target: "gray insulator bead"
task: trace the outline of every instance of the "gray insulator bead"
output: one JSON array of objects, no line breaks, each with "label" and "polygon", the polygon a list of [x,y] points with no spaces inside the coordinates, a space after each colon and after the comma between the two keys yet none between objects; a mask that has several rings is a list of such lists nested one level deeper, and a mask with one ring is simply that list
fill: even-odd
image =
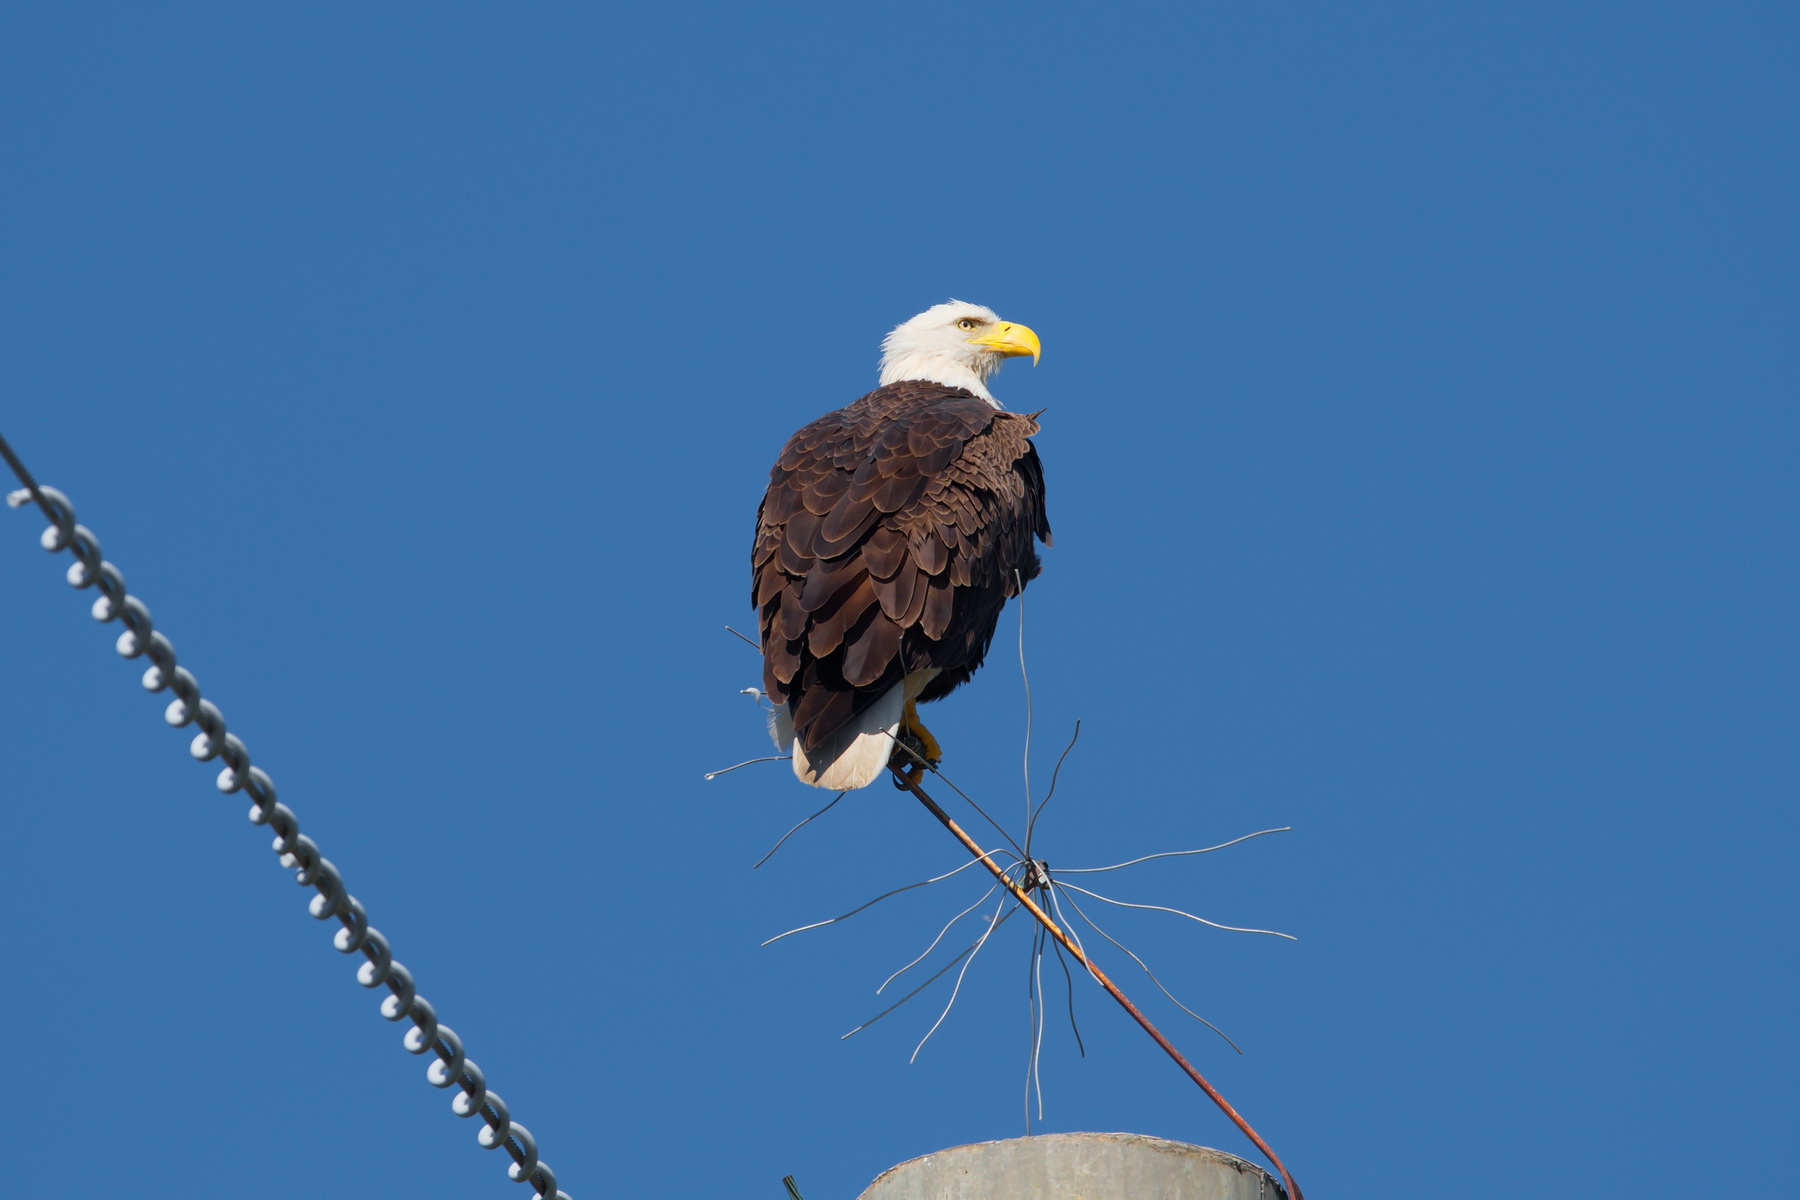
[{"label": "gray insulator bead", "polygon": [[402,1043],[409,1053],[422,1054],[432,1047],[439,1034],[439,1023],[433,1006],[424,997],[414,997],[407,1013],[414,1022],[415,1028],[408,1030]]},{"label": "gray insulator bead", "polygon": [[487,1092],[484,1073],[474,1061],[465,1059],[462,1074],[462,1090],[452,1099],[452,1110],[455,1115],[465,1118],[475,1115],[482,1108]]},{"label": "gray insulator bead", "polygon": [[508,1176],[516,1182],[526,1182],[539,1163],[538,1151],[534,1136],[524,1126],[513,1122],[509,1135],[519,1146],[523,1153],[523,1160],[512,1163],[507,1169]]},{"label": "gray insulator bead", "polygon": [[508,1106],[498,1094],[490,1090],[485,1097],[484,1107],[493,1114],[493,1120],[489,1120],[484,1113],[484,1126],[478,1133],[478,1144],[487,1149],[495,1149],[503,1144],[511,1129],[511,1120]]},{"label": "gray insulator bead", "polygon": [[409,970],[396,960],[390,966],[387,983],[393,993],[382,1002],[380,1011],[385,1020],[396,1021],[404,1019],[412,1013],[416,998],[416,986]]},{"label": "gray insulator bead", "polygon": [[447,1059],[443,1058],[440,1050],[439,1060],[428,1067],[427,1078],[432,1087],[446,1088],[458,1083],[463,1073],[466,1056],[460,1037],[447,1026],[440,1026],[437,1039],[450,1048],[451,1056]]},{"label": "gray insulator bead", "polygon": [[348,897],[346,905],[338,915],[344,926],[333,935],[333,946],[341,953],[354,953],[362,949],[370,931],[366,911],[361,903],[353,897]]},{"label": "gray insulator bead", "polygon": [[370,959],[359,967],[356,976],[358,984],[366,988],[374,988],[386,982],[394,965],[389,944],[380,931],[371,927],[366,931],[364,953]]}]

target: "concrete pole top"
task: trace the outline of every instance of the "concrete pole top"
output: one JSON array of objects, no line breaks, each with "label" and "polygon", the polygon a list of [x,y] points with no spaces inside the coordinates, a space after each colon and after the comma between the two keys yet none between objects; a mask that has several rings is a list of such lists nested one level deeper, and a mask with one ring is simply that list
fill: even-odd
[{"label": "concrete pole top", "polygon": [[858,1200],[1279,1200],[1284,1194],[1277,1179],[1253,1164],[1229,1154],[1204,1147],[1130,1133],[1059,1133],[959,1146],[905,1162],[881,1174]]}]

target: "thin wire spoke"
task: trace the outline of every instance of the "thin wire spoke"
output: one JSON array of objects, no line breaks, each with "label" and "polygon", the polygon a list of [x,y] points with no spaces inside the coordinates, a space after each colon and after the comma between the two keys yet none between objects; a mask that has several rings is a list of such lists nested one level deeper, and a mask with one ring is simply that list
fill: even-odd
[{"label": "thin wire spoke", "polygon": [[881,901],[897,894],[942,881],[982,861],[972,857],[970,860],[944,874],[890,890],[839,916],[791,929],[760,944],[765,947],[788,936],[841,921],[855,915]]},{"label": "thin wire spoke", "polygon": [[776,755],[755,758],[741,762],[725,768],[706,773],[702,776],[705,781],[710,781],[722,775],[753,764],[778,761],[790,761],[790,755]]},{"label": "thin wire spoke", "polygon": [[762,648],[759,643],[727,624],[723,627],[729,632],[745,642],[760,653]]},{"label": "thin wire spoke", "polygon": [[1085,1046],[1080,1034],[1075,1014],[1072,974],[1069,969],[1066,960],[1062,954],[1060,944],[1052,940],[1051,945],[1056,955],[1057,960],[1066,977],[1068,1008],[1072,1031],[1076,1041],[1080,1055],[1085,1058]]},{"label": "thin wire spoke", "polygon": [[1044,1027],[1047,1023],[1044,1008],[1042,982],[1043,944],[1047,935],[1040,925],[1037,931],[1036,947],[1033,955],[1035,994],[1035,1028],[1030,1075],[1035,1081],[1038,1120],[1043,1120],[1043,1100],[1041,1082],[1041,1052]]},{"label": "thin wire spoke", "polygon": [[[858,1026],[839,1037],[841,1041],[866,1028],[895,1010],[917,995],[979,948],[981,941],[987,936],[984,932],[983,939],[979,939],[950,960],[910,992]],[[1014,908],[1000,918],[1000,923],[1004,923],[1018,909]]]},{"label": "thin wire spoke", "polygon": [[1086,968],[1093,972],[1091,961],[1087,961],[1085,946],[1074,923],[1068,920],[1061,909],[1056,890],[1053,887],[1050,893],[1051,908],[1057,922],[1075,943]]},{"label": "thin wire spoke", "polygon": [[943,1011],[918,1044],[909,1060],[909,1065],[915,1062],[918,1054],[948,1016],[960,992],[960,987],[969,969],[982,947],[995,930],[1016,912],[1021,910],[1019,906],[1004,911],[1006,899],[1011,899],[1010,895],[1002,900],[988,928],[972,947],[959,972],[950,997]]},{"label": "thin wire spoke", "polygon": [[[1049,894],[1052,912],[1058,924],[1068,935],[1080,953],[1079,960],[1098,984],[1101,978],[1086,950],[1085,945],[1076,926],[1061,910],[1057,887],[1054,882]],[[1073,897],[1069,897],[1073,905]]]},{"label": "thin wire spoke", "polygon": [[936,766],[927,761],[907,744],[890,735],[890,739],[917,764],[940,779],[960,797],[996,831],[1013,849],[1020,858],[1026,857],[1018,842],[975,801]]},{"label": "thin wire spoke", "polygon": [[[1018,655],[1025,702],[1025,734],[1023,756],[1023,773],[1025,814],[1027,821],[1026,846],[1030,845],[1030,828],[1033,811],[1033,803],[1030,772],[1033,725],[1033,703],[1025,652],[1025,609],[1023,596],[1024,586],[1021,574],[1015,567],[1014,571],[1016,586],[1015,606],[1017,615]],[[1029,857],[1028,848],[1024,856]]]},{"label": "thin wire spoke", "polygon": [[971,797],[946,776],[938,767],[932,766],[930,770],[975,810],[983,819],[987,821],[1018,854],[1020,858],[1028,857],[1014,838]]},{"label": "thin wire spoke", "polygon": [[[1051,909],[1057,923],[1070,936],[1084,961],[1087,954],[1078,930],[1062,911],[1056,890],[1053,886],[1048,893]],[[1067,977],[1069,1011],[1072,1031],[1076,1039],[1081,1055],[1085,1058],[1085,1048],[1075,1019],[1072,977],[1066,962],[1062,960],[1060,945],[1056,945],[1058,956]]]},{"label": "thin wire spoke", "polygon": [[760,859],[753,865],[752,870],[759,868],[770,859],[781,847],[790,838],[802,828],[828,811],[846,796],[848,791],[839,793],[823,807],[794,826]]},{"label": "thin wire spoke", "polygon": [[1291,831],[1292,827],[1278,827],[1250,833],[1220,844],[1199,849],[1156,853],[1104,867],[1094,868],[1059,868],[1057,874],[1082,873],[1100,873],[1119,869],[1155,859],[1202,854],[1224,849],[1255,838],[1275,833]]},{"label": "thin wire spoke", "polygon": [[1164,995],[1191,1017],[1205,1026],[1219,1036],[1235,1051],[1241,1055],[1242,1049],[1220,1028],[1188,1007],[1172,993],[1138,955],[1108,934],[1092,920],[1072,897],[1068,897],[1073,907],[1094,930],[1134,960]]},{"label": "thin wire spoke", "polygon": [[1072,884],[1060,883],[1058,886],[1066,887],[1111,904],[1124,907],[1168,912],[1220,930],[1259,934],[1297,941],[1296,936],[1276,931],[1261,929],[1229,926],[1208,920],[1184,911],[1165,906],[1120,901]]},{"label": "thin wire spoke", "polygon": [[1000,885],[997,881],[975,902],[957,914],[941,929],[939,933],[919,956],[889,976],[875,991],[879,996],[893,981],[925,959],[935,948],[954,925],[984,903]]},{"label": "thin wire spoke", "polygon": [[1026,837],[1027,857],[1033,840],[1036,821],[1055,794],[1063,764],[1078,740],[1081,729],[1081,722],[1079,718],[1075,722],[1073,735],[1059,757],[1055,766],[1049,790],[1044,798],[1038,805],[1036,811],[1031,814],[1027,824]]},{"label": "thin wire spoke", "polygon": [[1031,1134],[1031,1047],[1037,1044],[1037,993],[1031,985],[1031,969],[1037,961],[1037,944],[1045,931],[1040,927],[1031,929],[1031,951],[1024,962],[1024,994],[1026,998],[1026,1013],[1030,1013],[1024,1038],[1024,1131],[1028,1138]]},{"label": "thin wire spoke", "polygon": [[914,997],[973,952],[979,943],[979,941],[967,947],[910,992],[858,1026],[840,1036],[840,1040],[844,1040],[881,1019]]}]

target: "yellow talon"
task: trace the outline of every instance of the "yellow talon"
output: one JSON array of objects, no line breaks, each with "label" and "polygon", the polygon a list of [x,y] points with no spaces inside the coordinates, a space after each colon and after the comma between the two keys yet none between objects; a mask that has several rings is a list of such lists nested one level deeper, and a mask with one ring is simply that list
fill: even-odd
[{"label": "yellow talon", "polygon": [[[935,767],[941,759],[941,746],[926,727],[919,720],[914,702],[908,699],[889,765],[905,782],[916,782],[928,767]],[[896,783],[903,788],[906,783]]]},{"label": "yellow talon", "polygon": [[904,727],[919,743],[923,757],[930,766],[936,766],[942,759],[942,750],[940,744],[919,719],[915,702],[909,701],[904,709]]}]

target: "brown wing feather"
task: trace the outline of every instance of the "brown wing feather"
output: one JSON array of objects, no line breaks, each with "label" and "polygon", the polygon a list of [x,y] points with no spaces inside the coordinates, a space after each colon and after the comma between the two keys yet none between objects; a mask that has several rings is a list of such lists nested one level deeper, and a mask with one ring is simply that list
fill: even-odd
[{"label": "brown wing feather", "polygon": [[936,666],[941,673],[921,698],[935,699],[967,680],[985,656],[1002,606],[1040,569],[1033,538],[1049,543],[1041,467],[1029,438],[1039,427],[1032,417],[1000,412],[967,391],[919,380],[886,386],[804,427],[789,440],[773,470],[761,509],[753,552],[753,599],[757,606],[765,658],[764,687],[774,701],[788,704],[803,745],[815,747],[914,670]]}]

